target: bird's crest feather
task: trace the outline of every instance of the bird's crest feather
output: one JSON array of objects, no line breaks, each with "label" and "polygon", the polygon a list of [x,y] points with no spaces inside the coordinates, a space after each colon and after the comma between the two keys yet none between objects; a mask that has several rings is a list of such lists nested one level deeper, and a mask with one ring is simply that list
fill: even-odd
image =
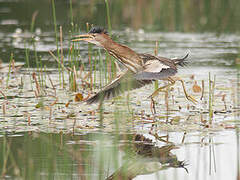
[{"label": "bird's crest feather", "polygon": [[100,33],[108,34],[108,33],[104,28],[100,27],[92,27],[88,33],[97,33],[102,34]]}]

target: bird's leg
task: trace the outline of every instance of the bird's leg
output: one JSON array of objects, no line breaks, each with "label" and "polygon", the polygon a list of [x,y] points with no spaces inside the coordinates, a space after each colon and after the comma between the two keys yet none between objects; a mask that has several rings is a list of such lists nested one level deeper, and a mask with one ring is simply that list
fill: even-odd
[{"label": "bird's leg", "polygon": [[168,92],[169,91],[165,89],[173,85],[175,82],[170,81],[170,83],[164,86],[159,88],[152,93],[153,94],[149,96],[151,99],[151,108],[152,114],[156,114],[155,104],[154,97],[158,95],[159,92],[164,92],[166,95]]},{"label": "bird's leg", "polygon": [[189,95],[188,94],[186,90],[185,84],[183,80],[180,78],[175,76],[173,77],[169,77],[168,80],[173,82],[174,80],[174,82],[179,81],[181,82],[185,96],[187,99],[195,104],[197,103],[197,101],[193,96]]},{"label": "bird's leg", "polygon": [[166,90],[163,90],[174,85],[175,83],[175,81],[171,79],[172,80],[168,79],[167,80],[171,83],[169,83],[166,85],[159,88],[152,93],[149,97],[152,98],[158,95],[159,92],[166,92]]}]

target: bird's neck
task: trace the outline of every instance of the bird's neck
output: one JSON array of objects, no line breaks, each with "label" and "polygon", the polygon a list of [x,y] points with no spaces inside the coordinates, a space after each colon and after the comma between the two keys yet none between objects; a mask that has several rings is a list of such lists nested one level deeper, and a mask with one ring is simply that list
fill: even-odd
[{"label": "bird's neck", "polygon": [[119,44],[115,42],[111,39],[108,43],[104,44],[104,48],[109,52],[109,54],[116,58],[119,62],[126,66],[128,69],[135,73],[139,72],[139,71],[143,70],[143,63],[142,59],[138,56],[138,54],[131,49],[126,46]]}]

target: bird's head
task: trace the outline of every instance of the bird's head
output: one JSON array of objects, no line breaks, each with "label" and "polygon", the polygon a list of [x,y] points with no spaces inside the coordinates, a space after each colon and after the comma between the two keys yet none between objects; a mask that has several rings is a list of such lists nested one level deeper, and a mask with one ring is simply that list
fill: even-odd
[{"label": "bird's head", "polygon": [[81,41],[85,41],[90,43],[95,44],[98,46],[102,46],[102,48],[108,39],[109,41],[110,37],[108,35],[107,31],[103,28],[98,27],[94,27],[86,34],[78,35],[73,38],[72,41],[73,42]]}]

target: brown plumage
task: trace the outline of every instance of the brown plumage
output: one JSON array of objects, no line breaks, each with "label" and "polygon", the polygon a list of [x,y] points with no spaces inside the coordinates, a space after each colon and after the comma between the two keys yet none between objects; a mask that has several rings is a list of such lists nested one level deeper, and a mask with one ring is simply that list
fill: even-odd
[{"label": "brown plumage", "polygon": [[174,75],[177,73],[177,65],[183,66],[187,62],[184,60],[188,57],[188,53],[184,58],[175,59],[171,59],[163,57],[159,57],[148,54],[143,53],[139,54],[135,52],[126,46],[119,44],[115,42],[110,38],[105,30],[101,28],[92,28],[89,33],[84,35],[77,36],[71,41],[78,41],[83,40],[97,45],[105,49],[122,64],[128,69],[119,75],[119,76],[101,90],[95,95],[94,95],[85,101],[90,104],[98,102],[101,100],[109,99],[120,94],[120,93],[125,91],[134,89],[139,88],[156,80],[162,80]]},{"label": "brown plumage", "polygon": [[90,104],[98,102],[102,99],[102,100],[109,99],[118,95],[121,93],[125,92],[123,91],[131,90],[145,86],[147,84],[149,84],[153,81],[149,80],[137,80],[132,72],[128,70],[125,71],[125,72],[117,76],[117,78],[107,85],[101,90],[98,93],[86,100],[87,103]]}]

